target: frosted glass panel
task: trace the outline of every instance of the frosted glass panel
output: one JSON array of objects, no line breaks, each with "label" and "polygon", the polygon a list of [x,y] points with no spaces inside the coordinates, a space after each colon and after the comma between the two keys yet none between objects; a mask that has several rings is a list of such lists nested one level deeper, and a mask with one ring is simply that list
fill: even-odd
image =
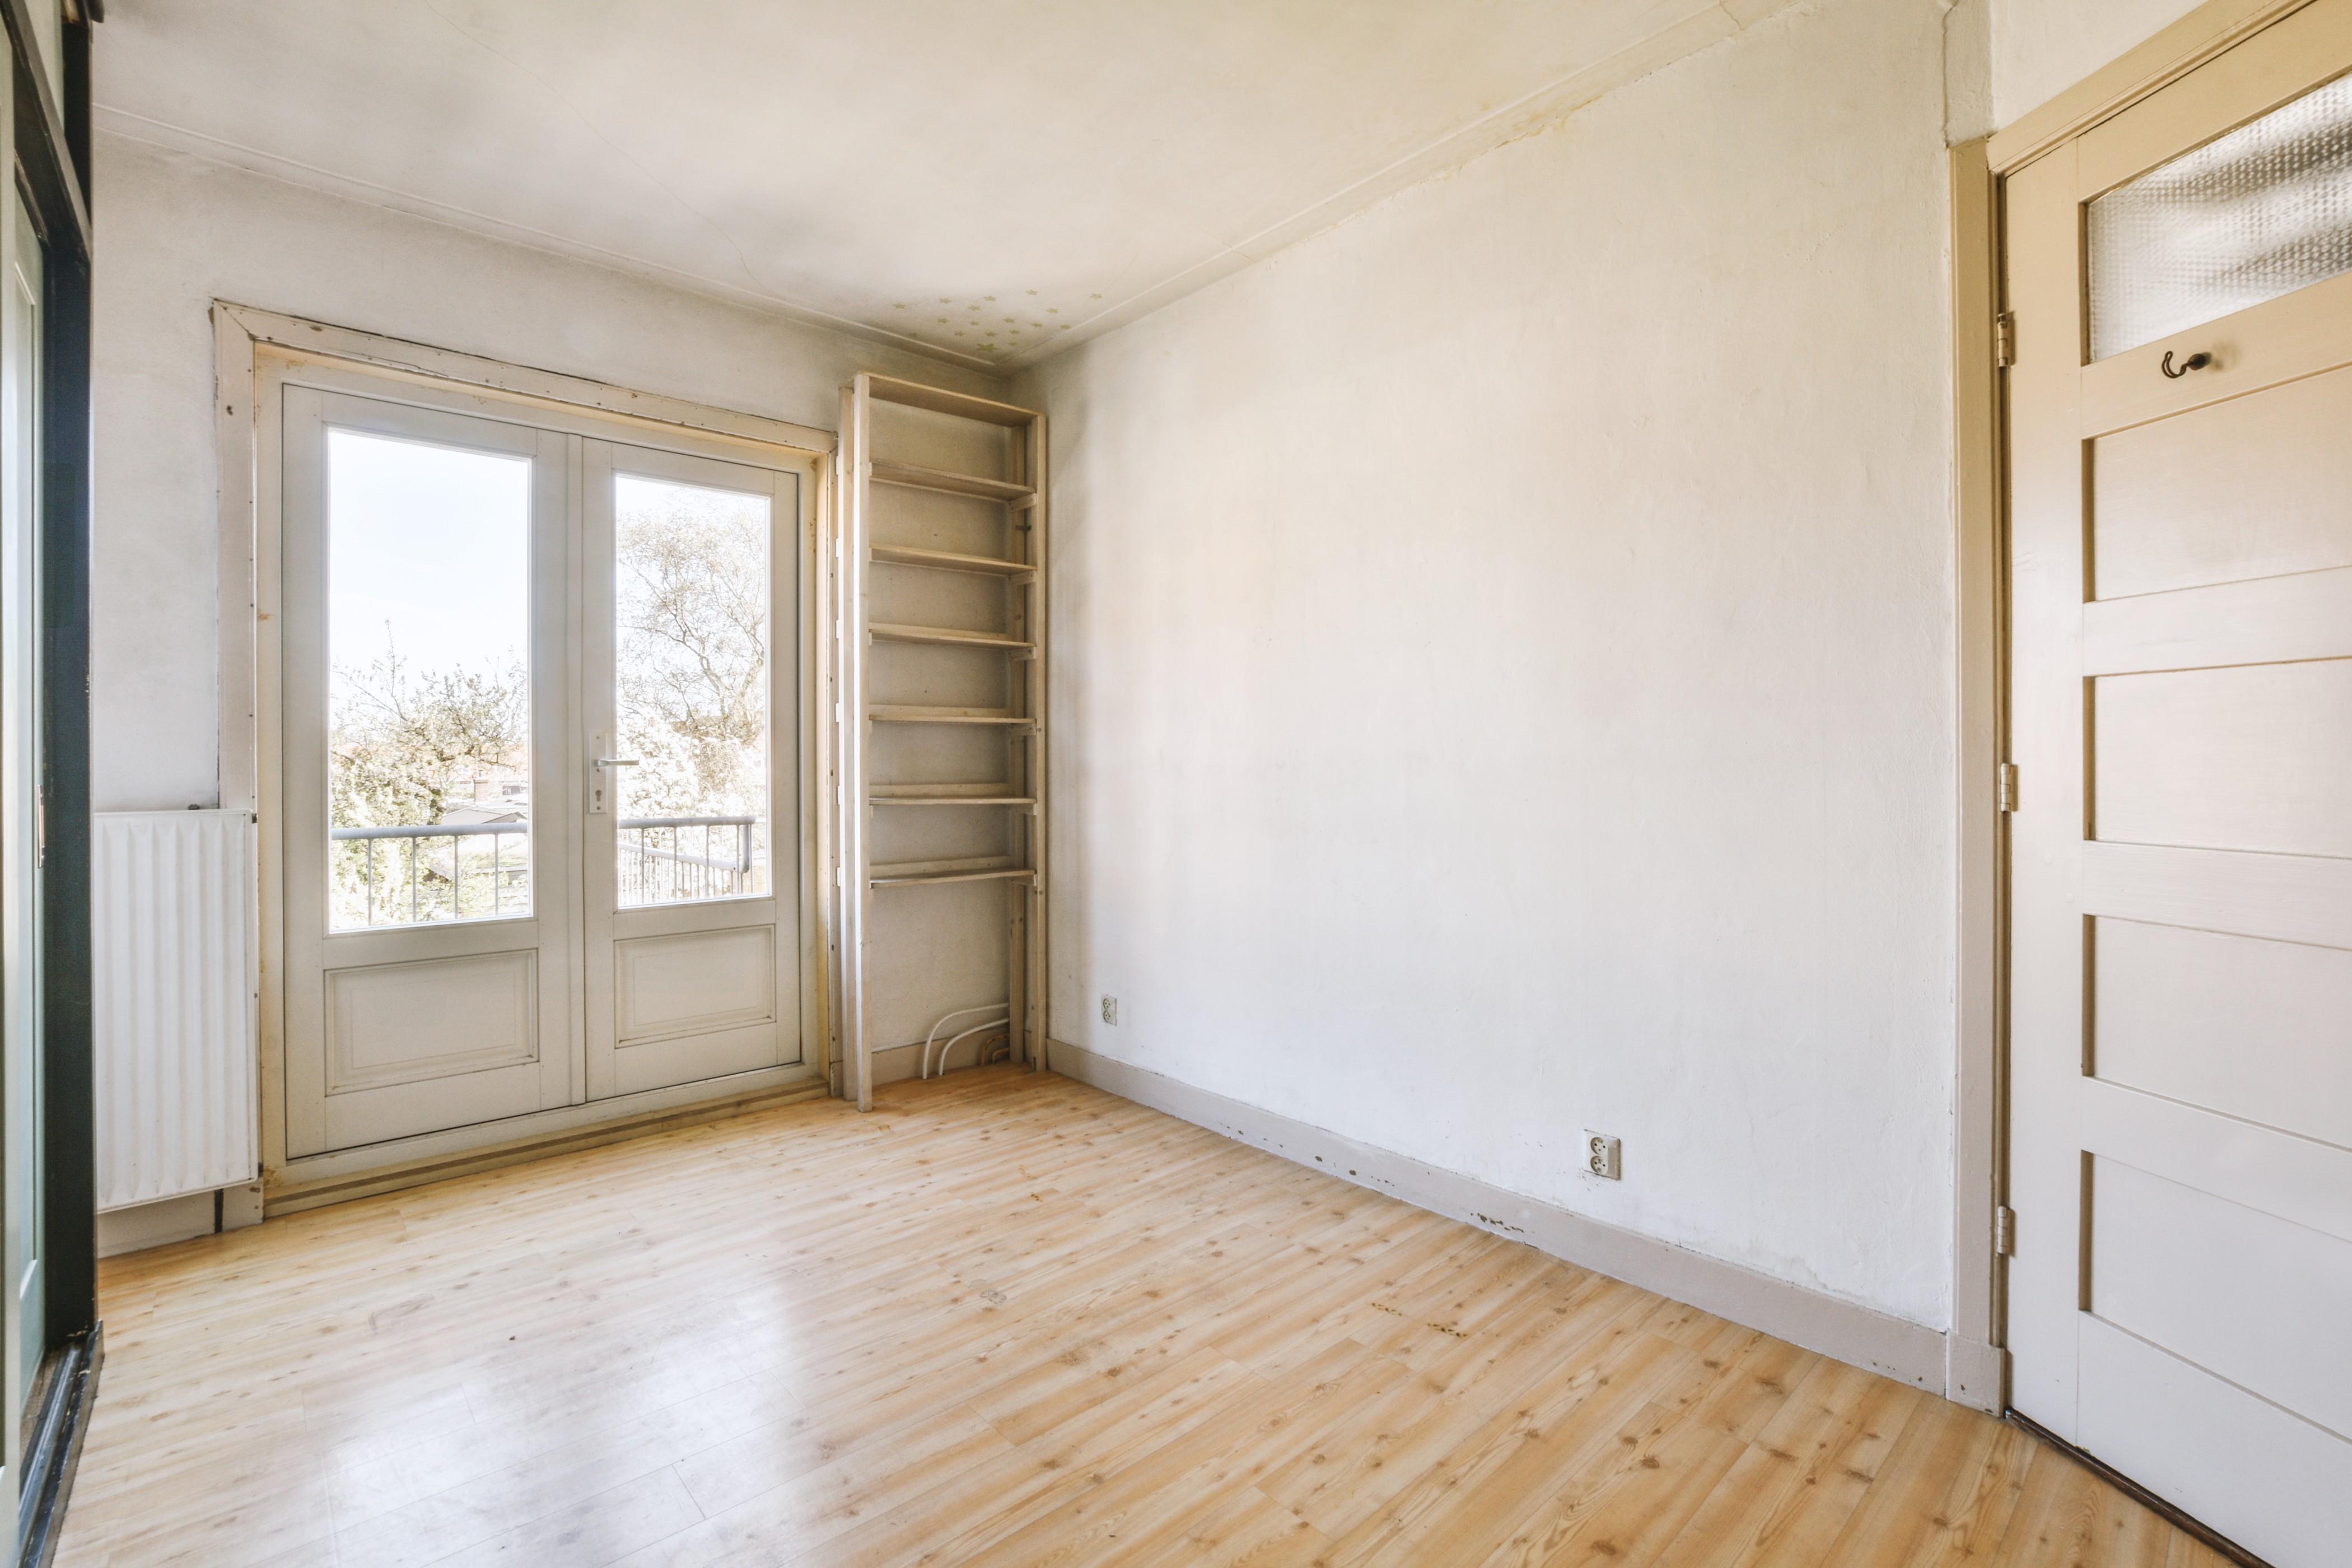
[{"label": "frosted glass panel", "polygon": [[2100,197],[2088,209],[2091,353],[2100,360],[2352,269],[2352,79],[2345,77]]}]

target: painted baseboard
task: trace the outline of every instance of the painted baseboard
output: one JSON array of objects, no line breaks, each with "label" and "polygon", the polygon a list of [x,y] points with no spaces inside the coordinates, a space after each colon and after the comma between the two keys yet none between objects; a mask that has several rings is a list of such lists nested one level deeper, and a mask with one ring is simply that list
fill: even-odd
[{"label": "painted baseboard", "polygon": [[214,1234],[218,1227],[215,1191],[209,1190],[103,1212],[96,1215],[97,1256],[104,1258]]},{"label": "painted baseboard", "polygon": [[255,1182],[220,1189],[210,1189],[171,1198],[100,1212],[96,1217],[97,1257],[103,1258],[259,1224],[264,1216],[262,1183]]},{"label": "painted baseboard", "polygon": [[2007,1410],[2008,1352],[2003,1348],[1954,1333],[1947,1336],[1945,1395],[1951,1400],[1997,1415]]},{"label": "painted baseboard", "polygon": [[1560,1259],[1612,1276],[1874,1373],[1943,1394],[1948,1387],[1946,1333],[1616,1226],[1262,1110],[1062,1041],[1049,1041],[1050,1065],[1058,1073],[1300,1163],[1527,1244]]}]

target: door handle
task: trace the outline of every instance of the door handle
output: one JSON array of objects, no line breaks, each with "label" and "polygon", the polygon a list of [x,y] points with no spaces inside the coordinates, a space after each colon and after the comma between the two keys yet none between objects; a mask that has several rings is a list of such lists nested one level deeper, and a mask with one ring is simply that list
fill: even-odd
[{"label": "door handle", "polygon": [[598,756],[592,759],[595,775],[591,782],[588,810],[591,815],[603,815],[607,809],[606,770],[641,765],[638,759]]}]

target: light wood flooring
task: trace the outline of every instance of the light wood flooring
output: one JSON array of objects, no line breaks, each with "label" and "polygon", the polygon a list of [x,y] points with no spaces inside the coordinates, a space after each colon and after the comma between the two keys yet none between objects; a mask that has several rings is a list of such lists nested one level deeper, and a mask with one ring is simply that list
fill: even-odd
[{"label": "light wood flooring", "polygon": [[997,1068],[886,1089],[870,1117],[823,1100],[289,1217],[108,1263],[101,1286],[109,1358],[60,1555],[60,1568],[535,1565],[2219,1565],[2221,1560],[2017,1428],[1060,1079]]}]

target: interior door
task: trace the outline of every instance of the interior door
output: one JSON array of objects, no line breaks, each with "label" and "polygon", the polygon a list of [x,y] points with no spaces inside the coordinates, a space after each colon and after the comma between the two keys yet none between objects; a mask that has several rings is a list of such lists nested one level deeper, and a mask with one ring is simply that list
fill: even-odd
[{"label": "interior door", "polygon": [[285,393],[282,744],[288,1152],[300,1156],[561,1106],[579,1099],[574,997],[577,737],[570,694],[571,509],[568,438],[521,424],[296,385]]},{"label": "interior door", "polygon": [[590,439],[582,456],[589,784],[585,820],[587,1086],[598,1099],[798,1062],[802,1054],[798,752],[799,498],[795,473]]},{"label": "interior door", "polygon": [[2015,1407],[2283,1568],[2340,1563],[2352,1534],[2352,0],[2317,0],[2126,111],[2063,144],[2006,181],[2007,287],[2017,338],[2011,372],[2011,743],[2020,779],[2011,829],[2011,1191],[2016,1219],[2008,1328]]}]

